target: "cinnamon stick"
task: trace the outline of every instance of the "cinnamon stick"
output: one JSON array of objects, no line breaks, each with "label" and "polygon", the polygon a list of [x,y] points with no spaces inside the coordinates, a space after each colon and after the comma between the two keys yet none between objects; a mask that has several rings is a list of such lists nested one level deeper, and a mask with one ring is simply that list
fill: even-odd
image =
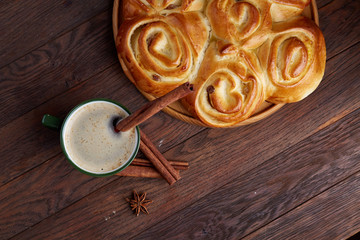
[{"label": "cinnamon stick", "polygon": [[160,173],[168,182],[170,185],[174,183],[181,178],[179,172],[177,172],[174,168],[160,152],[147,136],[145,133],[140,130],[141,141],[140,144],[140,149],[145,155],[151,161],[154,166]]},{"label": "cinnamon stick", "polygon": [[[135,158],[130,166],[126,167],[125,169],[115,175],[120,176],[141,177],[146,178],[162,178],[162,176],[157,170],[153,168],[151,162],[147,160]],[[178,165],[173,166],[176,170],[176,171],[184,169],[184,170],[188,168],[185,167],[187,163],[185,162],[179,162],[182,164]],[[147,164],[150,166],[141,165],[142,164]],[[174,162],[176,161],[172,161],[170,162]],[[185,165],[182,163],[186,163]],[[136,164],[140,164],[140,165],[136,165]],[[176,169],[179,168],[181,169]]]},{"label": "cinnamon stick", "polygon": [[[140,149],[145,155],[152,163],[156,169],[167,182],[171,185],[175,183],[177,181],[172,175],[160,161],[151,150],[147,147],[145,143],[141,140],[140,145]],[[174,170],[175,172],[175,169]]]},{"label": "cinnamon stick", "polygon": [[[172,161],[168,160],[170,164],[174,167],[175,170],[186,170],[190,167],[189,166],[188,162],[180,161]],[[148,160],[146,159],[136,158],[132,161],[131,165],[134,166],[140,166],[149,167],[153,167],[153,164]]]},{"label": "cinnamon stick", "polygon": [[162,178],[161,174],[153,168],[152,167],[134,166],[130,165],[120,172],[115,175],[120,176],[127,176],[134,177],[153,178]]},{"label": "cinnamon stick", "polygon": [[161,110],[171,103],[176,101],[193,91],[193,85],[187,82],[179,86],[165,95],[161,97],[149,102],[129,116],[125,118],[116,124],[115,131],[119,132],[120,131],[127,131],[143,122]]}]

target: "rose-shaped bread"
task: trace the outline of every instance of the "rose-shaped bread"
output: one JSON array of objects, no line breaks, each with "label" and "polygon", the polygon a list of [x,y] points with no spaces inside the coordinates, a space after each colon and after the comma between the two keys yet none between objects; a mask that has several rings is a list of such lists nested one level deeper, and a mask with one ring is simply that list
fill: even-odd
[{"label": "rose-shaped bread", "polygon": [[294,16],[296,16],[300,15],[306,6],[310,4],[310,0],[270,0],[270,2],[272,2],[271,8],[270,10],[272,18],[274,22],[284,21]]},{"label": "rose-shaped bread", "polygon": [[259,48],[258,55],[265,73],[267,74],[268,81],[267,86],[268,101],[275,103],[287,103],[301,100],[314,91],[319,84],[323,76],[325,68],[326,56],[325,42],[321,31],[316,24],[306,17],[296,17],[290,21],[277,23],[273,24],[273,33],[268,35],[269,39]]},{"label": "rose-shaped bread", "polygon": [[192,82],[194,86],[195,91],[186,97],[183,101],[184,106],[187,106],[189,111],[199,118],[203,122],[212,127],[229,127],[249,117],[264,100],[264,78],[257,57],[252,53],[244,50],[235,45],[225,43],[221,41],[211,43],[207,50],[199,71],[197,78]]},{"label": "rose-shaped bread", "polygon": [[270,8],[270,4],[265,0],[261,1],[257,0],[247,0],[243,1],[227,0],[210,0],[206,9],[206,15],[210,22],[213,33],[217,38],[224,39],[231,42],[240,44],[247,48],[255,48],[261,45],[266,39],[267,33],[271,28],[271,17],[269,12]]},{"label": "rose-shaped bread", "polygon": [[136,18],[129,20],[123,22],[119,30],[116,42],[119,58],[125,73],[134,84],[141,90],[154,96],[161,96],[187,81],[191,81],[196,76],[206,48],[208,44],[210,28],[206,19],[200,12],[188,12],[183,14],[177,13],[173,13],[166,16],[158,15]]}]

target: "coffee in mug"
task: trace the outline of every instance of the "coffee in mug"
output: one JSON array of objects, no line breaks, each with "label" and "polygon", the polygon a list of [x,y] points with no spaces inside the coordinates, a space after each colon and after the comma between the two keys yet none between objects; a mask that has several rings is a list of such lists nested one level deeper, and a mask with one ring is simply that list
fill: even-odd
[{"label": "coffee in mug", "polygon": [[73,165],[80,170],[91,175],[100,176],[111,175],[123,169],[130,164],[137,153],[139,146],[139,130],[137,127],[125,132],[115,132],[114,127],[114,123],[123,118],[127,117],[130,113],[124,107],[117,103],[103,99],[91,100],[81,104],[73,109],[68,115],[62,124],[61,133],[61,146],[66,156]]}]

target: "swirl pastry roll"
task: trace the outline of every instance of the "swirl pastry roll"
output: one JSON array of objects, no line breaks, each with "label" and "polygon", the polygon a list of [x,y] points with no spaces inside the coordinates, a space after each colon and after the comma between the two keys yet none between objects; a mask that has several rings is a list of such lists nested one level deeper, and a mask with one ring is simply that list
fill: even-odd
[{"label": "swirl pastry roll", "polygon": [[156,16],[138,18],[126,21],[121,25],[116,42],[119,58],[125,73],[128,77],[139,89],[157,97],[165,94],[185,82],[194,79],[198,70],[208,43],[210,29],[207,21],[201,13],[197,12],[182,13],[184,14],[174,13],[167,16],[156,15]]},{"label": "swirl pastry roll", "polygon": [[202,9],[204,5],[205,0],[123,0],[122,3],[122,16],[124,20],[128,20],[138,16],[147,15],[152,15],[156,14],[167,15],[173,12],[179,12],[198,11]]},{"label": "swirl pastry roll", "polygon": [[271,17],[269,13],[270,5],[268,1],[246,0],[242,1],[228,0],[211,0],[206,9],[206,15],[208,18],[212,28],[213,34],[219,38],[235,43],[240,43],[245,48],[255,48],[261,45],[266,38],[266,34],[271,28]]},{"label": "swirl pastry roll", "polygon": [[195,91],[186,97],[183,101],[183,103],[193,115],[197,116],[201,121],[212,127],[228,127],[233,125],[248,118],[264,100],[263,77],[258,61],[257,57],[250,52],[243,50],[232,44],[226,44],[221,41],[217,41],[210,44],[206,52],[204,60],[199,70],[199,74],[193,82]]},{"label": "swirl pastry roll", "polygon": [[270,11],[271,12],[272,20],[275,22],[284,21],[294,16],[296,16],[300,15],[306,6],[310,4],[310,0],[271,0],[272,3]]},{"label": "swirl pastry roll", "polygon": [[319,84],[323,76],[325,69],[326,55],[325,42],[321,30],[312,21],[305,17],[296,17],[289,21],[277,23],[273,25],[273,32],[267,41],[259,48],[258,53],[262,66],[267,74],[268,82],[267,86],[268,101],[275,103],[286,103],[300,101],[314,91]]}]

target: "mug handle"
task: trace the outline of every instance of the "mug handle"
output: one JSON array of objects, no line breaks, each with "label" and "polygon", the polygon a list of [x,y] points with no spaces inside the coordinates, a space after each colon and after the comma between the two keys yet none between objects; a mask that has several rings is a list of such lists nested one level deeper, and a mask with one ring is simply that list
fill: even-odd
[{"label": "mug handle", "polygon": [[60,130],[62,125],[63,120],[60,119],[51,115],[47,114],[45,114],[42,119],[42,124],[47,127],[51,129],[58,130]]}]

